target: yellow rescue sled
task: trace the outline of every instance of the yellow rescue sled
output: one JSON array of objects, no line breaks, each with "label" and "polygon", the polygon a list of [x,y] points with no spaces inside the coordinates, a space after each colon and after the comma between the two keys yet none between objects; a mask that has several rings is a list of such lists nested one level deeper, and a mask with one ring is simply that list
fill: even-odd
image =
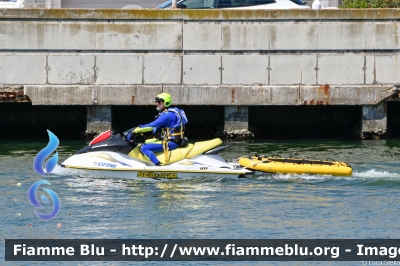
[{"label": "yellow rescue sled", "polygon": [[352,175],[352,170],[351,166],[344,162],[337,162],[329,159],[325,160],[304,159],[289,157],[290,158],[275,157],[277,156],[268,157],[263,157],[256,154],[256,156],[241,157],[239,160],[239,164],[243,167],[253,170],[258,171],[273,173],[292,174],[317,174],[324,175],[343,176],[347,176]]}]

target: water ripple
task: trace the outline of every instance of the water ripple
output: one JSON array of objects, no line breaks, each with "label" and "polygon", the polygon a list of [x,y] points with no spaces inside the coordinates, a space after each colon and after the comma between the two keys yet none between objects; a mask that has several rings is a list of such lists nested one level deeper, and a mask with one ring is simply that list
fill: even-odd
[{"label": "water ripple", "polygon": [[[263,140],[252,143],[229,142],[230,148],[224,151],[223,156],[233,162],[241,156],[253,154],[279,154],[284,157],[291,155],[304,158],[332,158],[350,163],[353,168],[353,175],[349,177],[314,175],[299,175],[256,173],[253,177],[242,179],[221,178],[217,176],[152,182],[105,178],[56,167],[48,179],[60,199],[61,209],[57,217],[45,223],[36,217],[27,197],[29,186],[39,179],[32,169],[33,157],[47,143],[10,143],[0,144],[0,191],[2,198],[0,209],[2,216],[0,231],[3,238],[282,238],[399,238],[399,213],[400,163],[397,158],[400,153],[400,140],[377,141],[325,140]],[[61,162],[75,150],[86,144],[82,142],[60,142],[59,153]],[[4,256],[4,247],[0,246],[0,256]]]}]

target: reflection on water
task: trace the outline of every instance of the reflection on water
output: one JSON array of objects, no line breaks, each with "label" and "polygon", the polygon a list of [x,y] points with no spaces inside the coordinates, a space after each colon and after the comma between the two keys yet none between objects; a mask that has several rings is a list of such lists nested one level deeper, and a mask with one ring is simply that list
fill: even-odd
[{"label": "reflection on water", "polygon": [[[58,216],[47,222],[42,221],[33,214],[34,207],[28,202],[27,193],[30,184],[43,178],[34,173],[32,167],[34,156],[48,143],[21,143],[14,141],[0,144],[0,191],[2,198],[0,209],[2,215],[0,231],[3,238],[281,238],[400,238],[398,222],[399,216],[398,208],[400,187],[400,139],[384,141],[314,140],[262,140],[251,143],[229,143],[230,147],[221,154],[231,162],[237,162],[238,157],[255,153],[267,155],[278,154],[284,157],[290,156],[321,159],[331,158],[352,164],[354,174],[350,177],[338,177],[314,175],[294,175],[259,173],[248,179],[230,179],[217,176],[163,181],[137,181],[104,178],[65,169],[57,175],[53,174],[46,178],[51,184],[51,189],[58,194],[61,204],[61,210]],[[60,142],[59,151],[60,162],[76,150],[84,146],[85,142]],[[42,213],[51,212],[51,206],[46,206]],[[0,247],[0,255],[4,257],[4,248]]]}]

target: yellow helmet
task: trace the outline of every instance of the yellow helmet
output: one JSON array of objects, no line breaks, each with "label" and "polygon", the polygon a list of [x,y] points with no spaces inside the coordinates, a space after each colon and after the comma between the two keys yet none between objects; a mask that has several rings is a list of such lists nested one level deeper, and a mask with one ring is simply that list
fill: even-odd
[{"label": "yellow helmet", "polygon": [[172,96],[170,94],[166,93],[160,93],[162,94],[158,94],[156,98],[154,99],[156,100],[165,102],[164,103],[165,107],[169,107],[172,103]]}]

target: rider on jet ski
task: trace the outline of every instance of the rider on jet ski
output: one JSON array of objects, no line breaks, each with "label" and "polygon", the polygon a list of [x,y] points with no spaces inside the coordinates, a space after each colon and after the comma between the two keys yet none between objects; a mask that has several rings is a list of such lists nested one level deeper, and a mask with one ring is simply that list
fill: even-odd
[{"label": "rider on jet ski", "polygon": [[127,135],[127,140],[130,141],[132,136],[140,134],[145,132],[154,131],[161,128],[161,137],[162,141],[156,139],[152,142],[144,143],[140,148],[141,152],[153,162],[156,166],[162,166],[161,162],[157,158],[154,153],[163,151],[167,159],[168,150],[174,150],[180,146],[183,139],[184,129],[183,125],[187,123],[187,118],[183,111],[177,108],[166,109],[172,104],[172,98],[170,94],[166,93],[161,93],[155,98],[156,108],[159,113],[155,121],[135,128],[134,130]]}]

